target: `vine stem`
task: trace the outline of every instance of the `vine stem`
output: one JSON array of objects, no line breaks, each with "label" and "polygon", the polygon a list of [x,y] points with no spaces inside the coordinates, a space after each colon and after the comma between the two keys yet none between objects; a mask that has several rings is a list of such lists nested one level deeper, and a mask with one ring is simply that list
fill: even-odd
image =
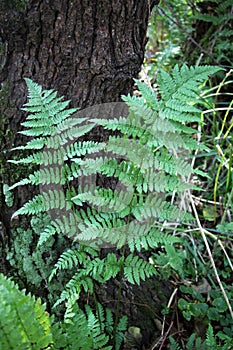
[{"label": "vine stem", "polygon": [[194,201],[191,194],[190,189],[188,192],[192,208],[199,228],[204,242],[210,259],[211,264],[215,274],[217,281],[222,292],[224,298],[226,302],[230,313],[233,320],[233,311],[226,293],[219,276],[211,251],[206,235],[207,231],[203,228],[200,222],[199,218]]},{"label": "vine stem", "polygon": [[[169,309],[176,294],[178,290],[178,288],[175,288],[175,289],[171,295],[167,305],[168,310]],[[162,337],[164,336],[165,322],[165,314],[163,319],[162,330],[161,335]]]},{"label": "vine stem", "polygon": [[161,344],[159,348],[159,350],[162,350],[164,344],[168,336],[173,325],[173,321],[172,321],[167,331],[164,336]]}]

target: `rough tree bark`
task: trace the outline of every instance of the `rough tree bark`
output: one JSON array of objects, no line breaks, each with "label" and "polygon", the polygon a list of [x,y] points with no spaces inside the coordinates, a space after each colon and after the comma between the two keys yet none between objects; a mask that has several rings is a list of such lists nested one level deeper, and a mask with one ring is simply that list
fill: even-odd
[{"label": "rough tree bark", "polygon": [[[17,133],[25,116],[20,109],[26,101],[27,90],[23,77],[29,77],[47,89],[52,88],[71,101],[72,106],[83,108],[102,103],[120,101],[122,94],[126,94],[132,91],[133,79],[139,73],[143,60],[146,41],[146,33],[150,8],[159,1],[138,0],[28,0],[25,5],[15,7],[15,3],[22,4],[23,0],[0,0],[0,82],[1,86],[0,103],[0,117],[1,163],[4,183],[13,183],[16,179],[14,172],[7,164],[7,159],[11,158],[10,149],[14,146],[22,143],[22,137]],[[12,209],[7,208],[1,194],[0,221],[4,227],[1,236],[2,243],[5,244],[5,238],[10,236],[10,218],[13,212],[27,198],[27,193],[20,189]],[[140,298],[135,297],[135,288],[130,292],[130,296],[126,292],[126,299],[133,295],[135,301],[126,312],[134,315],[133,319],[136,320],[139,314],[132,309],[139,303],[143,303],[144,290],[140,287]],[[146,299],[151,299],[155,292],[154,288],[148,294]],[[143,322],[144,308],[140,314]],[[114,288],[110,288],[114,299]],[[155,309],[156,305],[150,306]]]}]

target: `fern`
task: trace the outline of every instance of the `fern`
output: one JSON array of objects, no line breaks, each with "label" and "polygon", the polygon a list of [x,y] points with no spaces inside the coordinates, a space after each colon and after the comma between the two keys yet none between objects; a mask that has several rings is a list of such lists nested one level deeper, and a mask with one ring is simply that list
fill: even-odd
[{"label": "fern", "polygon": [[[58,324],[55,324],[53,328],[55,343],[54,349],[67,348],[75,350],[92,350],[96,349],[111,350],[113,347],[108,345],[109,341],[113,336],[113,330],[114,322],[112,312],[108,309],[104,310],[101,304],[98,303],[96,313],[87,304],[84,311],[76,306],[71,309],[66,321],[62,326],[62,334],[60,333]],[[126,317],[122,317],[119,322],[116,334],[116,341],[113,348],[119,350],[124,338],[123,332],[126,330],[127,322]]]},{"label": "fern", "polygon": [[[185,107],[188,111],[192,112],[192,107],[188,105],[190,102],[194,102],[195,96],[197,99],[199,90],[200,82],[204,81],[211,75],[215,73],[219,70],[219,67],[209,66],[202,66],[190,67],[183,65],[180,69],[178,65],[176,65],[171,75],[170,75],[165,71],[163,69],[157,79],[160,93],[165,101],[169,101],[174,100],[173,108],[175,109],[176,107],[181,110]],[[193,113],[197,112],[197,109],[193,109]],[[181,105],[177,101],[183,101]]]},{"label": "fern", "polygon": [[[82,289],[86,292],[93,293],[93,289],[94,285],[93,280],[103,283],[117,276],[120,271],[122,264],[122,258],[117,261],[116,255],[112,253],[109,253],[106,258],[102,259],[96,257],[93,259],[88,258],[88,255],[82,254],[77,254],[77,251],[68,251],[61,256],[58,262],[52,272],[50,277],[50,281],[57,273],[57,271],[67,267],[68,262],[73,269],[74,262],[79,266],[82,260],[82,266],[79,267],[78,270],[66,285],[66,286],[55,306],[58,305],[64,301],[67,301],[69,305],[73,305],[76,300],[78,300]],[[93,250],[87,250],[92,254]],[[96,252],[94,251],[94,252],[96,256]],[[85,256],[85,261],[83,260]]]},{"label": "fern", "polygon": [[143,259],[142,259],[137,256],[133,256],[131,253],[126,259],[124,263],[124,275],[127,280],[131,283],[140,285],[140,280],[144,280],[145,282],[145,279],[150,277],[153,275],[157,274],[157,272],[154,266]]},{"label": "fern", "polygon": [[25,291],[19,291],[18,287],[10,280],[7,279],[0,273],[0,288],[1,300],[0,309],[1,313],[0,320],[0,335],[1,341],[0,348],[6,350],[12,350],[21,348],[28,349],[43,349],[53,345],[50,320],[45,310],[45,306],[41,305],[40,299],[37,300],[33,297],[29,295],[25,295]]},{"label": "fern", "polygon": [[206,339],[205,344],[208,349],[211,349],[216,348],[216,338],[215,340],[213,329],[211,325],[209,323],[208,329],[206,335]]},{"label": "fern", "polygon": [[170,343],[170,350],[182,350],[182,349],[178,343],[173,339],[175,338],[169,337]]},{"label": "fern", "polygon": [[50,281],[56,274],[58,270],[70,269],[71,270],[78,267],[80,265],[86,265],[88,260],[89,255],[90,256],[94,256],[94,257],[98,255],[98,251],[97,250],[90,247],[83,246],[79,244],[77,249],[69,249],[63,253],[60,257],[58,261],[55,265],[53,270],[49,278]]},{"label": "fern", "polygon": [[176,243],[181,243],[181,239],[175,236],[170,235],[166,233],[161,234],[161,231],[155,229],[151,229],[152,223],[155,221],[151,221],[151,223],[147,222],[143,225],[138,226],[139,230],[136,232],[130,230],[130,227],[129,230],[129,234],[131,234],[129,240],[129,247],[132,254],[135,250],[139,251],[152,249],[157,248],[161,245],[164,245],[165,243],[169,245],[173,245]]},{"label": "fern", "polygon": [[[16,164],[31,164],[41,168],[34,169],[28,177],[8,187],[6,193],[9,199],[13,190],[18,186],[33,185],[40,186],[40,192],[12,215],[30,215],[35,216],[45,212],[50,219],[39,233],[39,247],[54,235],[65,235],[73,239],[77,247],[63,253],[51,273],[50,281],[60,272],[67,269],[73,271],[73,276],[67,284],[57,303],[65,302],[70,310],[79,298],[82,291],[92,293],[96,282],[103,283],[123,272],[124,277],[128,282],[136,284],[158,273],[154,265],[146,260],[138,257],[137,252],[162,247],[161,252],[156,255],[155,262],[157,266],[164,265],[182,274],[184,256],[175,248],[180,239],[160,230],[161,222],[174,221],[178,226],[184,221],[193,220],[192,216],[179,208],[179,193],[191,188],[196,188],[189,180],[195,172],[188,159],[191,152],[204,147],[198,143],[192,135],[197,131],[191,127],[192,122],[201,122],[200,91],[208,76],[218,71],[218,67],[188,67],[184,65],[180,69],[177,65],[170,74],[164,71],[159,72],[157,81],[160,98],[156,92],[141,82],[136,81],[143,97],[125,96],[123,98],[129,108],[129,117],[116,119],[99,119],[75,118],[76,109],[68,109],[68,101],[63,102],[54,90],[44,90],[37,84],[26,78],[29,91],[29,100],[24,109],[29,113],[23,126],[28,129],[21,133],[32,137],[25,146],[16,149],[27,150],[31,152],[28,156],[12,162]],[[95,125],[102,125],[105,129],[118,131],[117,136],[110,136],[107,142],[80,141]],[[128,243],[131,252],[128,256],[120,258],[114,253],[107,254],[105,258],[99,258],[97,246],[114,246],[118,249]],[[112,188],[105,188],[96,184],[98,176],[112,179]],[[90,312],[90,320],[82,313],[82,320],[92,323],[95,330],[95,318]],[[84,245],[93,247],[91,251],[84,249]],[[169,200],[172,194],[175,200],[172,205]]]}]

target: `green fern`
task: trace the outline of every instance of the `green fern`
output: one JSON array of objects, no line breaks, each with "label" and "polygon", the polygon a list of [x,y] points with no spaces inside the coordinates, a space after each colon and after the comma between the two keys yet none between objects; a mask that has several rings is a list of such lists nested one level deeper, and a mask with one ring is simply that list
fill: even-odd
[{"label": "green fern", "polygon": [[68,302],[69,305],[73,305],[79,298],[82,289],[86,292],[93,293],[94,287],[93,281],[103,283],[117,276],[120,271],[123,261],[121,257],[118,261],[114,253],[109,253],[105,258],[101,259],[97,257],[91,259],[89,255],[97,255],[96,251],[89,247],[81,247],[82,253],[81,255],[79,251],[72,251],[70,250],[65,253],[63,253],[55,267],[52,272],[50,276],[50,280],[57,274],[58,270],[62,270],[67,268],[68,266],[73,269],[74,265],[78,267],[78,273],[77,271],[66,285],[65,288],[55,306],[60,304],[64,301]]},{"label": "green fern", "polygon": [[[87,304],[85,307],[85,312],[76,306],[71,309],[70,313],[63,324],[55,324],[53,327],[53,332],[55,343],[54,349],[61,349],[59,348],[78,350],[95,350],[93,349],[109,350],[113,349],[112,345],[108,345],[110,340],[113,338],[113,330],[114,322],[112,312],[108,309],[104,310],[102,306],[98,302],[96,313]],[[124,338],[124,332],[127,326],[127,321],[126,317],[122,317],[119,322],[116,334],[116,341],[113,348],[119,350]],[[60,327],[62,327],[62,335],[60,331]]]},{"label": "green fern", "polygon": [[181,239],[176,236],[168,235],[170,234],[166,233],[161,234],[161,231],[154,229],[156,228],[152,229],[151,228],[153,222],[152,220],[150,224],[148,221],[145,225],[138,225],[138,231],[134,232],[129,229],[129,233],[131,233],[129,241],[129,247],[131,252],[134,252],[136,250],[140,252],[142,250],[146,250],[157,248],[161,245],[163,245],[167,244],[172,246],[176,243],[181,243],[182,241]]},{"label": "green fern", "polygon": [[[29,101],[24,108],[28,114],[23,126],[27,128],[22,134],[35,137],[25,145],[15,149],[28,150],[32,153],[12,163],[31,163],[41,168],[33,171],[28,177],[9,187],[6,192],[8,197],[17,186],[32,185],[40,186],[40,192],[12,215],[39,215],[46,212],[50,219],[40,232],[39,245],[44,245],[47,239],[56,234],[65,235],[81,243],[79,248],[65,252],[54,267],[51,278],[64,269],[77,269],[65,288],[58,302],[66,301],[68,305],[73,305],[80,295],[81,291],[90,292],[94,291],[94,281],[104,283],[112,277],[116,277],[122,270],[128,282],[139,284],[143,280],[158,273],[153,264],[132,254],[139,251],[164,247],[156,259],[156,265],[164,264],[181,274],[183,257],[176,249],[176,244],[180,241],[166,232],[160,231],[161,222],[173,221],[178,225],[185,221],[193,220],[192,216],[179,208],[179,193],[191,188],[196,188],[189,180],[195,172],[187,157],[192,151],[203,148],[192,135],[197,131],[189,125],[193,122],[201,123],[200,92],[204,82],[210,75],[218,71],[219,67],[188,67],[184,65],[180,69],[177,65],[170,74],[164,71],[159,72],[157,80],[159,94],[141,82],[136,81],[143,97],[125,96],[123,98],[129,108],[128,118],[111,119],[99,119],[75,118],[76,109],[67,109],[69,101],[63,102],[52,89],[43,91],[40,86],[26,78],[29,91]],[[90,252],[78,249],[84,245],[95,246],[107,245],[120,248],[126,244],[130,246],[131,253],[124,258],[117,258],[116,254],[109,254],[102,260],[97,255],[97,250]],[[97,123],[107,129],[119,131],[118,136],[112,136],[105,142],[80,141]],[[119,186],[115,188],[104,188],[94,183],[84,186],[81,181],[88,176],[92,178],[103,176],[116,180]],[[169,202],[170,195],[175,195],[174,205]]]},{"label": "green fern", "polygon": [[170,350],[182,350],[182,349],[178,343],[173,339],[175,338],[169,337],[170,343]]},{"label": "green fern", "polygon": [[90,256],[94,257],[98,256],[98,251],[92,248],[87,246],[83,246],[79,244],[77,249],[69,249],[62,254],[59,259],[57,263],[56,263],[50,276],[49,278],[50,282],[52,279],[56,274],[58,270],[62,270],[69,269],[71,270],[78,267],[80,265],[84,265],[85,267],[88,261],[89,257]]},{"label": "green fern", "polygon": [[124,275],[127,280],[131,283],[140,285],[140,280],[146,281],[145,280],[145,279],[150,277],[153,275],[157,274],[157,272],[155,268],[151,263],[147,262],[143,259],[138,257],[139,256],[133,256],[131,253],[126,259],[124,263]]},{"label": "green fern", "polygon": [[7,278],[0,273],[0,292],[1,296],[0,311],[0,349],[5,350],[15,350],[21,348],[38,350],[51,347],[53,343],[50,320],[48,314],[46,313],[45,306],[41,305],[41,301],[29,295],[25,295],[25,291],[19,291],[18,287],[10,280],[6,279]]}]

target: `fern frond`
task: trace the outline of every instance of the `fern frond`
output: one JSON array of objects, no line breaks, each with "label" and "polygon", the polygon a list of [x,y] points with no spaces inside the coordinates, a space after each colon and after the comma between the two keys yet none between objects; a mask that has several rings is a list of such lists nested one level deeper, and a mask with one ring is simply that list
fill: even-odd
[{"label": "fern frond", "polygon": [[[59,334],[59,329],[57,329],[57,325],[54,326],[53,331],[54,336],[55,340],[55,344],[54,349],[60,349],[61,347],[65,349],[94,350],[111,350],[113,346],[108,346],[109,339],[109,335],[105,333],[100,322],[98,318],[98,314],[92,310],[89,306],[85,305],[85,311],[81,310],[76,304],[75,307],[72,307],[69,317],[66,317],[65,322],[62,326],[63,334]],[[103,317],[103,323],[105,320]]]},{"label": "fern frond", "polygon": [[65,184],[66,180],[63,169],[59,167],[50,167],[46,168],[39,168],[41,169],[34,172],[34,173],[29,175],[29,177],[18,182],[11,186],[10,189],[11,190],[19,186],[27,185],[29,184],[36,185],[43,184],[41,185],[50,184],[61,184],[61,185]]},{"label": "fern frond", "polygon": [[67,181],[71,181],[76,178],[77,178],[82,175],[82,172],[80,168],[78,160],[77,159],[77,164],[76,161],[72,162],[70,166],[68,164],[64,164],[64,166],[62,168],[62,180],[64,177]]},{"label": "fern frond", "polygon": [[79,232],[78,225],[80,222],[80,216],[72,211],[67,212],[69,213],[64,213],[59,211],[58,213],[58,217],[54,218],[52,224],[55,228],[57,233],[61,234],[65,234],[66,236],[74,239],[78,236]]},{"label": "fern frond", "polygon": [[200,118],[201,112],[201,111],[196,108],[193,107],[179,101],[168,100],[163,108],[161,108],[159,114],[160,118],[166,118],[173,121],[177,121],[181,123],[188,122],[201,122]]},{"label": "fern frond", "polygon": [[91,295],[93,292],[94,287],[93,280],[90,276],[88,276],[84,269],[81,269],[81,270],[74,274],[71,280],[66,284],[65,288],[61,294],[59,298],[54,305],[55,308],[57,306],[64,302],[66,302],[71,306],[73,306],[75,302],[79,299],[82,288],[83,288],[85,292],[89,292]]},{"label": "fern frond", "polygon": [[139,167],[134,164],[133,162],[121,161],[120,163],[115,159],[107,159],[104,163],[100,168],[100,173],[109,176],[113,176],[117,178],[119,178],[120,181],[127,186],[133,184],[131,185],[136,185],[137,183],[142,182],[143,176],[143,175]]},{"label": "fern frond", "polygon": [[19,215],[30,214],[28,215],[38,214],[45,211],[45,207],[43,198],[41,194],[40,194],[36,196],[31,200],[29,201],[22,207],[13,214],[12,218],[13,218]]},{"label": "fern frond", "polygon": [[0,310],[1,314],[0,321],[0,329],[1,349],[17,349],[20,347],[26,349],[32,348],[36,350],[48,348],[53,345],[53,339],[52,337],[50,320],[43,304],[42,306],[40,299],[36,299],[30,295],[25,295],[25,291],[20,291],[17,286],[11,280],[7,279],[4,275],[0,274],[0,291],[1,297]]},{"label": "fern frond", "polygon": [[181,157],[176,157],[166,150],[161,150],[163,151],[157,152],[155,154],[155,158],[153,166],[154,169],[163,170],[167,173],[171,175],[177,174],[185,176],[189,176],[193,171],[192,167],[189,162],[185,161],[186,160]]},{"label": "fern frond", "polygon": [[58,149],[54,149],[52,150],[48,149],[41,152],[38,152],[25,158],[16,161],[14,160],[9,161],[9,162],[17,164],[19,163],[28,164],[46,165],[54,164],[57,165],[62,165],[67,158],[65,154],[65,150],[61,147]]},{"label": "fern frond", "polygon": [[53,90],[46,90],[42,91],[42,87],[35,83],[30,79],[26,78],[25,80],[27,84],[29,92],[29,101],[25,105],[23,109],[31,114],[28,115],[26,120],[22,125],[30,129],[19,132],[22,134],[28,136],[48,136],[53,134],[56,130],[56,125],[60,123],[72,115],[77,109],[67,109],[69,101],[60,102],[63,97],[57,97],[57,93]]},{"label": "fern frond", "polygon": [[124,336],[125,332],[127,329],[127,316],[123,316],[119,321],[116,330],[116,340],[115,349],[118,350],[121,348],[121,345],[125,338]]},{"label": "fern frond", "polygon": [[[125,230],[125,224],[124,220],[119,219],[102,221],[101,224],[93,216],[94,223],[91,223],[79,224],[78,229],[79,227],[79,233],[75,235],[75,239],[85,243],[94,241],[97,239],[99,242],[99,244],[106,242],[107,243],[117,244],[120,238],[124,238],[126,233]],[[104,222],[107,223],[107,226],[104,225]]]},{"label": "fern frond", "polygon": [[147,193],[148,191],[152,192],[154,191],[162,193],[174,191],[181,192],[192,187],[190,184],[185,183],[180,179],[176,176],[173,176],[165,173],[161,171],[157,171],[157,172],[153,169],[148,169],[148,171],[143,172],[143,180],[137,184],[136,188],[139,193],[143,192]]},{"label": "fern frond", "polygon": [[[109,253],[106,258],[102,259],[95,257],[94,259],[87,261],[87,256],[85,252],[73,251],[69,250],[65,253],[63,253],[52,272],[49,278],[51,280],[57,272],[59,270],[74,268],[75,266],[82,265],[78,270],[67,284],[59,299],[54,306],[56,306],[64,301],[68,301],[68,303],[72,303],[79,298],[82,287],[85,292],[93,293],[93,280],[103,283],[110,279],[115,277],[119,273],[122,262],[121,258],[118,262],[115,254]],[[94,251],[94,252],[96,256],[96,251]]]},{"label": "fern frond", "polygon": [[84,160],[83,160],[79,158],[73,158],[72,161],[78,165],[80,169],[79,177],[81,175],[82,175],[86,176],[98,173],[101,167],[107,159],[107,157],[103,158],[104,157],[96,157],[95,159],[87,158]]},{"label": "fern frond", "polygon": [[[193,334],[189,337],[187,344],[186,345],[187,350],[192,350],[194,349],[196,336],[197,335]],[[196,348],[198,349],[197,346]]]},{"label": "fern frond", "polygon": [[143,97],[139,97],[127,95],[128,96],[122,96],[123,102],[124,100],[129,107],[131,112],[133,112],[134,117],[136,117],[136,121],[139,118],[144,118],[142,119],[147,120],[156,119],[157,115],[157,110],[158,110],[160,106],[160,102],[158,100],[158,108],[154,110],[155,109],[149,108],[151,107],[144,103],[144,99]]},{"label": "fern frond", "polygon": [[28,143],[24,146],[20,146],[12,148],[12,150],[37,150],[41,149],[45,146],[46,142],[46,138],[44,137],[39,137],[37,138],[27,142]]},{"label": "fern frond", "polygon": [[133,137],[134,138],[138,137],[142,143],[142,139],[144,143],[150,139],[153,138],[153,134],[147,129],[144,124],[135,118],[130,119],[129,117],[127,118],[119,117],[119,119],[114,118],[109,120],[103,119],[94,119],[93,121],[100,125],[104,126],[106,129],[116,131],[114,130],[119,130],[121,133],[126,134]]},{"label": "fern frond", "polygon": [[147,105],[154,110],[158,111],[160,107],[158,96],[157,92],[145,84],[143,84],[140,80],[134,79],[142,95],[145,100]]},{"label": "fern frond", "polygon": [[192,216],[189,214],[181,210],[175,206],[169,203],[164,200],[163,196],[153,193],[148,195],[144,203],[140,203],[132,208],[132,213],[137,220],[141,221],[153,218],[157,219],[159,218],[165,220],[175,221],[192,220]]},{"label": "fern frond", "polygon": [[123,139],[120,137],[114,137],[114,136],[109,138],[109,140],[108,144],[106,148],[107,151],[112,152],[120,156],[125,156],[127,159],[129,161],[140,168],[147,168],[153,165],[153,161],[154,157],[153,153],[144,145],[141,145],[137,140]]},{"label": "fern frond", "polygon": [[206,343],[207,348],[211,349],[215,349],[217,345],[216,342],[215,336],[214,335],[213,328],[211,324],[209,324],[208,327],[206,335],[205,345]]},{"label": "fern frond", "polygon": [[91,276],[97,281],[101,282],[101,283],[105,282],[110,279],[116,277],[120,270],[121,265],[122,261],[120,259],[118,262],[116,255],[112,253],[109,253],[106,258],[102,259],[96,258],[90,261],[87,265],[85,269],[87,273]]},{"label": "fern frond", "polygon": [[[181,243],[181,239],[179,237],[168,234],[154,228],[151,228],[152,224],[152,222],[150,226],[146,222],[147,226],[145,228],[144,226],[141,234],[136,232],[135,233],[134,235],[130,234],[129,244],[128,242],[131,253],[132,253],[136,250],[140,252],[142,250],[148,251],[147,250],[156,248],[160,245],[170,244],[171,245],[175,243]],[[139,225],[141,224],[139,223],[138,222],[136,226],[134,223],[135,228]],[[132,230],[128,229],[133,233],[133,228]]]},{"label": "fern frond", "polygon": [[55,227],[51,225],[49,225],[44,228],[44,229],[40,234],[39,240],[38,243],[38,247],[44,245],[45,243],[49,238],[57,233],[57,231]]},{"label": "fern frond", "polygon": [[[176,99],[183,99],[183,101],[192,102],[194,97],[194,93],[199,91],[199,86],[200,82],[204,81],[211,75],[215,73],[220,70],[220,67],[212,66],[202,66],[190,67],[183,65],[180,69],[177,64],[170,75],[162,69],[157,78],[159,89],[163,99],[166,101],[171,98]],[[187,100],[187,96],[191,96],[189,100]]]},{"label": "fern frond", "polygon": [[84,156],[87,154],[97,153],[104,149],[104,147],[107,145],[104,143],[100,143],[92,141],[86,141],[82,142],[77,142],[66,146],[65,148],[65,152],[67,156],[67,157],[72,158],[76,156],[81,157],[79,156]]},{"label": "fern frond", "polygon": [[[86,265],[88,256],[87,255],[84,249],[82,249],[82,245],[80,248],[80,245],[78,249],[69,249],[63,253],[62,254],[57,262],[54,267],[49,278],[49,281],[51,281],[53,277],[57,274],[57,272],[61,270],[68,269],[72,270],[73,268],[78,266],[81,265]],[[92,250],[91,252],[93,256],[97,256],[97,252],[93,248],[89,248]]]},{"label": "fern frond", "polygon": [[67,211],[72,208],[72,204],[68,201],[67,201],[63,190],[49,190],[48,192],[44,192],[40,194],[35,196],[32,200],[30,200],[26,203],[18,210],[14,213],[12,217],[14,217],[18,215],[22,215],[26,214],[31,215],[37,214],[54,209],[58,209],[60,210],[64,209]]},{"label": "fern frond", "polygon": [[145,279],[157,274],[157,272],[154,266],[143,259],[138,257],[131,254],[130,253],[125,260],[124,265],[124,275],[127,280],[131,283],[140,285],[140,280],[144,280],[145,282]]},{"label": "fern frond", "polygon": [[51,135],[55,132],[56,128],[54,126],[50,126],[42,127],[43,128],[36,127],[36,123],[35,126],[35,127],[28,130],[20,131],[19,133],[26,136],[30,137],[32,136],[36,137],[41,136],[47,136]]},{"label": "fern frond", "polygon": [[170,350],[182,350],[182,349],[178,343],[177,343],[173,337],[169,336],[170,344]]},{"label": "fern frond", "polygon": [[128,192],[124,191],[115,191],[108,189],[93,187],[93,189],[89,188],[83,190],[79,190],[80,193],[76,196],[72,198],[73,202],[79,205],[82,205],[82,202],[86,202],[93,206],[98,207],[98,211],[109,212],[113,211],[115,212],[119,212],[125,209],[130,203],[132,198],[132,194]]}]

